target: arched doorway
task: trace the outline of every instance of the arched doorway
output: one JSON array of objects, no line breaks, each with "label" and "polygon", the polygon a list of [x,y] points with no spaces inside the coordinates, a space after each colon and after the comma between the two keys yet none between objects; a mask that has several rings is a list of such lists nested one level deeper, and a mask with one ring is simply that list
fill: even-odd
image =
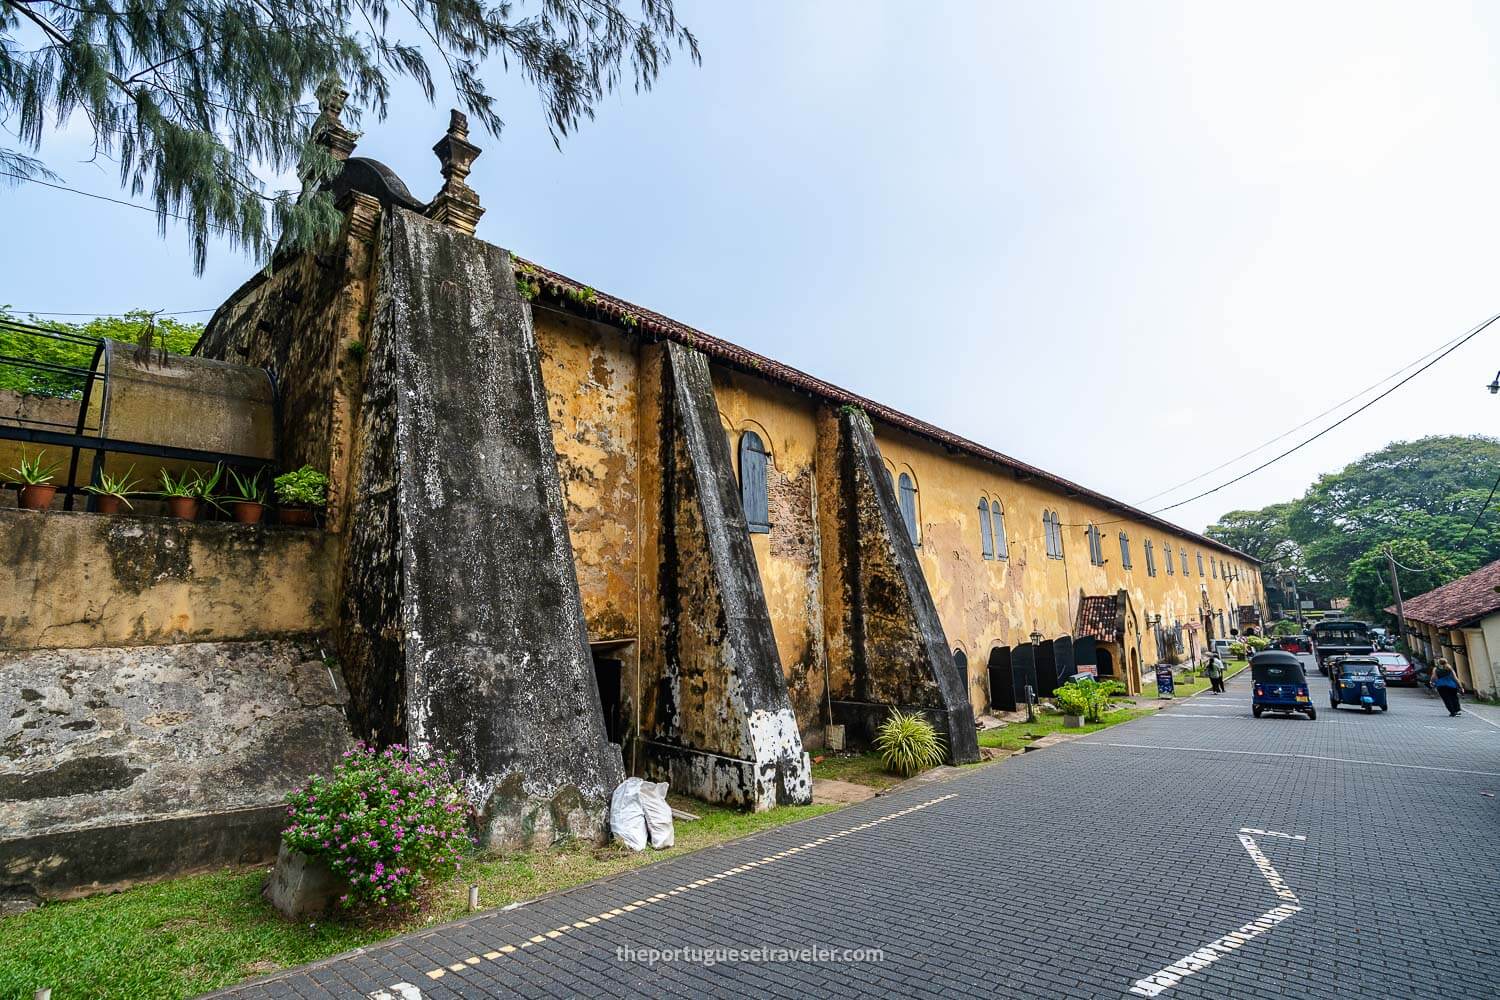
[{"label": "arched doorway", "polygon": [[1145,681],[1141,673],[1138,651],[1132,647],[1129,652],[1129,668],[1132,675],[1134,676],[1138,692]]},{"label": "arched doorway", "polygon": [[1113,678],[1115,673],[1112,652],[1107,648],[1101,646],[1096,649],[1098,675],[1102,678]]}]

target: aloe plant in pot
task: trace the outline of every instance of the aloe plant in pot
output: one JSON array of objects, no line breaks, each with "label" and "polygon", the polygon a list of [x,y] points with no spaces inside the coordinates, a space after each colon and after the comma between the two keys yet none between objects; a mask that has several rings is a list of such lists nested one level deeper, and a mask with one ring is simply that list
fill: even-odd
[{"label": "aloe plant in pot", "polygon": [[299,469],[277,476],[273,483],[279,510],[279,521],[286,525],[309,526],[315,524],[316,512],[327,505],[328,477],[307,464]]},{"label": "aloe plant in pot", "polygon": [[116,477],[106,472],[100,472],[98,484],[91,484],[84,488],[94,496],[94,512],[109,515],[117,514],[121,504],[133,511],[133,506],[128,499],[131,494],[138,492],[139,483],[132,476],[134,469],[133,464],[124,475]]},{"label": "aloe plant in pot", "polygon": [[196,470],[187,470],[175,478],[166,470],[161,470],[162,489],[157,493],[165,499],[171,516],[192,521],[198,517],[201,503],[206,502],[213,506],[219,506],[214,492],[222,475],[223,469],[221,465],[216,467],[211,475],[206,476]]},{"label": "aloe plant in pot", "polygon": [[45,452],[40,450],[34,458],[27,456],[23,448],[21,460],[10,471],[16,484],[20,486],[19,504],[22,509],[36,511],[45,510],[50,506],[58,488],[52,481],[60,467],[58,463],[49,463],[44,460]]},{"label": "aloe plant in pot", "polygon": [[251,477],[242,477],[233,469],[229,469],[229,475],[233,489],[225,498],[236,522],[244,524],[258,524],[262,519],[268,494],[261,482],[262,471],[258,471]]}]

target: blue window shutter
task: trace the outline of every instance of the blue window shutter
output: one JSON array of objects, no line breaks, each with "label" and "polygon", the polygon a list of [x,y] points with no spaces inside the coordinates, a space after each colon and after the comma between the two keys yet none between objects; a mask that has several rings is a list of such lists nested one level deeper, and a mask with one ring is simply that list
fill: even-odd
[{"label": "blue window shutter", "polygon": [[1121,563],[1123,569],[1132,569],[1129,548],[1129,541],[1127,533],[1121,532],[1119,535],[1119,540],[1121,551]]},{"label": "blue window shutter", "polygon": [[996,558],[1008,559],[1008,543],[1005,532],[1003,507],[1000,501],[996,500],[991,509]]},{"label": "blue window shutter", "polygon": [[742,503],[749,531],[753,533],[768,533],[770,529],[768,506],[767,455],[762,439],[753,431],[745,431],[741,437],[739,450],[740,460]]},{"label": "blue window shutter", "polygon": [[898,482],[900,509],[911,541],[914,546],[920,544],[917,521],[916,498],[917,491],[911,478],[907,473],[901,472]]},{"label": "blue window shutter", "polygon": [[979,518],[981,529],[981,541],[982,555],[984,559],[993,559],[994,555],[992,528],[990,520],[990,510],[987,498],[981,497],[978,504]]}]

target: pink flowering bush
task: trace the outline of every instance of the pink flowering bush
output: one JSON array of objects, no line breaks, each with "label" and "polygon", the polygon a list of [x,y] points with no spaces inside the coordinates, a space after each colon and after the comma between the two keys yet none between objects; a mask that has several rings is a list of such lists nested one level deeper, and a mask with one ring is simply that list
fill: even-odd
[{"label": "pink flowering bush", "polygon": [[348,882],[351,890],[340,898],[345,907],[367,902],[384,906],[409,904],[424,881],[452,877],[468,844],[467,823],[470,809],[456,783],[448,761],[442,754],[419,755],[398,744],[381,751],[362,742],[346,752],[330,777],[315,776],[288,795],[289,824],[282,834],[287,846],[322,861]]}]

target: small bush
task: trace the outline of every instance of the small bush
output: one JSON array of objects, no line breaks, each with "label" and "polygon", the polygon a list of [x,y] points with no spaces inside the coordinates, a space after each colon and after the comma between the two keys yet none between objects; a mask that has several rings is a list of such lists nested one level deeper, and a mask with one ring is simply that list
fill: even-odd
[{"label": "small bush", "polygon": [[1054,692],[1056,702],[1065,714],[1081,716],[1091,723],[1101,722],[1112,698],[1125,693],[1124,686],[1113,680],[1100,682],[1092,678],[1084,678],[1076,681],[1070,681],[1058,687]]},{"label": "small bush", "polygon": [[942,763],[945,755],[945,747],[942,739],[927,720],[917,714],[906,714],[893,709],[891,715],[878,727],[875,744],[887,768],[905,778]]},{"label": "small bush", "polygon": [[410,903],[424,882],[450,877],[458,868],[467,837],[466,824],[470,810],[443,754],[419,756],[399,745],[380,751],[362,742],[346,752],[330,777],[315,776],[288,796],[289,825],[282,833],[287,846],[322,861],[350,884],[350,892],[340,898],[345,907],[370,902],[384,906]]},{"label": "small bush", "polygon": [[291,506],[320,508],[326,506],[327,498],[328,477],[310,466],[305,465],[300,469],[277,476],[273,482],[274,489],[278,502],[284,506]]},{"label": "small bush", "polygon": [[1265,650],[1269,645],[1269,640],[1260,636],[1245,636],[1244,641],[1251,651],[1258,652]]},{"label": "small bush", "polygon": [[1234,658],[1245,658],[1247,654],[1247,647],[1243,641],[1236,641],[1230,644],[1230,655]]}]

